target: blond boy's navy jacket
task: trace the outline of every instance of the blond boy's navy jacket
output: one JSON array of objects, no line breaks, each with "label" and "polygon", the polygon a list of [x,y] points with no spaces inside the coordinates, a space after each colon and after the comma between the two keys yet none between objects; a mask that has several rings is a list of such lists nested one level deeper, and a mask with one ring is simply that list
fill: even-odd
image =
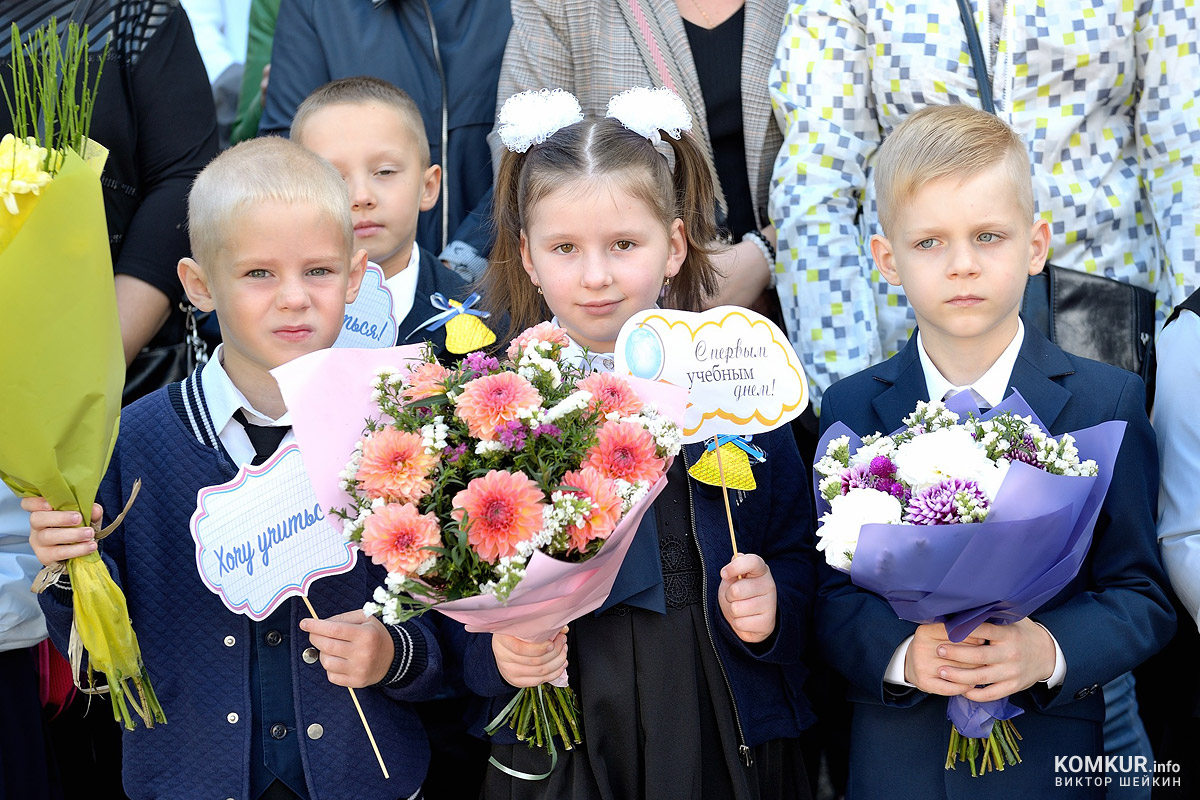
[{"label": "blond boy's navy jacket", "polygon": [[[818,638],[825,657],[850,682],[849,698],[853,703],[849,800],[880,798],[923,800],[1031,797],[1078,798],[1104,797],[1102,786],[1065,786],[1055,780],[1081,775],[1056,768],[1056,758],[1102,754],[1103,685],[1144,661],[1167,643],[1175,630],[1174,613],[1163,587],[1167,585],[1157,549],[1155,532],[1158,468],[1155,439],[1144,409],[1144,387],[1138,375],[1064,352],[1028,324],[1010,382],[1055,436],[1110,420],[1125,420],[1128,424],[1089,553],[1075,579],[1030,617],[1045,626],[1060,644],[1066,663],[1065,683],[1051,691],[1042,682],[1010,698],[1026,712],[1013,721],[1022,736],[1020,765],[973,779],[965,764],[950,772],[944,769],[950,728],[943,697],[884,684],[883,675],[893,652],[917,625],[898,619],[884,600],[851,584],[849,577],[823,564],[815,617]],[[860,435],[894,431],[919,400],[929,399],[914,335],[903,350],[893,358],[834,384],[825,396],[821,417],[822,430],[840,420]]]},{"label": "blond boy's navy jacket", "polygon": [[[249,798],[251,737],[262,730],[251,726],[251,620],[229,611],[198,577],[189,525],[199,489],[233,479],[237,470],[219,442],[202,395],[199,370],[183,381],[146,396],[123,411],[118,441],[97,499],[104,509],[106,525],[125,504],[135,478],[143,479],[143,489],[122,525],[100,543],[101,555],[125,593],[144,661],[169,723],[147,730],[140,725],[123,736],[123,782],[131,799]],[[375,685],[356,692],[392,778],[384,780],[347,689],[331,684],[297,623],[308,613],[298,598],[290,598],[290,672],[273,679],[292,682],[296,724],[302,764],[311,797],[323,800],[393,800],[410,796],[424,781],[430,751],[421,721],[406,702],[433,698],[441,683],[442,653],[429,620],[407,622],[397,641],[397,656],[409,664],[386,689]],[[309,599],[322,618],[361,607],[384,578],[382,571],[361,555],[352,572],[320,579],[310,586]],[[55,589],[39,595],[53,642],[65,653],[71,620],[71,593]]]}]

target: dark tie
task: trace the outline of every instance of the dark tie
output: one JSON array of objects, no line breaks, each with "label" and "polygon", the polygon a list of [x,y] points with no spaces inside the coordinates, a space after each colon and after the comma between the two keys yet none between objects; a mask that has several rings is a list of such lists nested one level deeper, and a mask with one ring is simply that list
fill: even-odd
[{"label": "dark tie", "polygon": [[259,465],[268,459],[278,448],[280,443],[290,430],[290,426],[262,426],[249,423],[243,410],[239,409],[233,416],[243,427],[255,451],[255,456],[250,465]]}]

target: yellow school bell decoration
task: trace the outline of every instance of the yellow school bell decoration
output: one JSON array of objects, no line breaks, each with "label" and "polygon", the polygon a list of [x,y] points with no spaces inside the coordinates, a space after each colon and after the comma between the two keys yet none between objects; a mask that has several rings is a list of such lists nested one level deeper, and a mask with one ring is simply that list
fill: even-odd
[{"label": "yellow school bell decoration", "polygon": [[452,299],[447,299],[442,293],[436,293],[430,296],[430,302],[440,312],[417,326],[416,330],[435,330],[445,324],[446,330],[445,348],[449,352],[455,354],[466,354],[486,347],[496,342],[496,334],[482,321],[490,316],[490,312],[484,311],[474,308],[480,299],[479,293],[473,293],[462,302]]},{"label": "yellow school bell decoration", "polygon": [[[707,441],[705,451],[697,462],[689,470],[689,474],[698,481],[715,486],[722,486],[721,473],[723,468],[725,486],[731,489],[750,491],[756,489],[756,484],[752,470],[752,463],[762,463],[765,459],[765,452],[740,436],[728,435],[720,435]],[[717,462],[717,448],[720,448],[721,465],[719,470]]]}]

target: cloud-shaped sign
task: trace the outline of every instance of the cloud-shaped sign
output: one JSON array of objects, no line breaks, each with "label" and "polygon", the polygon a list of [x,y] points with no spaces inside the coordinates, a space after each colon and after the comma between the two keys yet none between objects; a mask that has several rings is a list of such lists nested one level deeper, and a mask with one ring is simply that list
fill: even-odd
[{"label": "cloud-shaped sign", "polygon": [[199,575],[209,589],[218,595],[229,610],[262,621],[287,597],[307,594],[309,584],[321,577],[347,572],[355,566],[357,551],[329,522],[310,485],[298,446],[290,445],[259,467],[243,467],[232,481],[200,490],[191,523]]},{"label": "cloud-shaped sign", "polygon": [[651,380],[662,380],[691,389],[683,430],[685,442],[698,442],[718,434],[754,434],[774,429],[797,417],[809,403],[807,385],[800,362],[785,334],[767,318],[741,307],[723,306],[700,313],[653,309],[636,314],[623,326],[616,343],[617,372]]}]

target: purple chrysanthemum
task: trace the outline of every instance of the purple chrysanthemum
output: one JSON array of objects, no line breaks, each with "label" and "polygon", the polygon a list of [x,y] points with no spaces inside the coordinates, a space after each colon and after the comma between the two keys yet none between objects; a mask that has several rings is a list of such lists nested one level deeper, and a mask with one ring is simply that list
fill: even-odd
[{"label": "purple chrysanthemum", "polygon": [[1036,454],[1036,447],[1032,435],[1025,434],[1021,442],[1011,448],[1002,456],[1011,462],[1017,461],[1037,467],[1039,464]]},{"label": "purple chrysanthemum", "polygon": [[851,490],[857,488],[875,488],[875,482],[873,477],[868,473],[868,467],[860,466],[850,467],[842,476],[842,494],[846,494]]},{"label": "purple chrysanthemum", "polygon": [[911,497],[905,511],[905,521],[910,524],[923,525],[935,525],[956,524],[964,521],[964,516],[971,510],[986,511],[990,505],[988,498],[979,488],[975,481],[968,481],[952,478],[943,481]]}]

